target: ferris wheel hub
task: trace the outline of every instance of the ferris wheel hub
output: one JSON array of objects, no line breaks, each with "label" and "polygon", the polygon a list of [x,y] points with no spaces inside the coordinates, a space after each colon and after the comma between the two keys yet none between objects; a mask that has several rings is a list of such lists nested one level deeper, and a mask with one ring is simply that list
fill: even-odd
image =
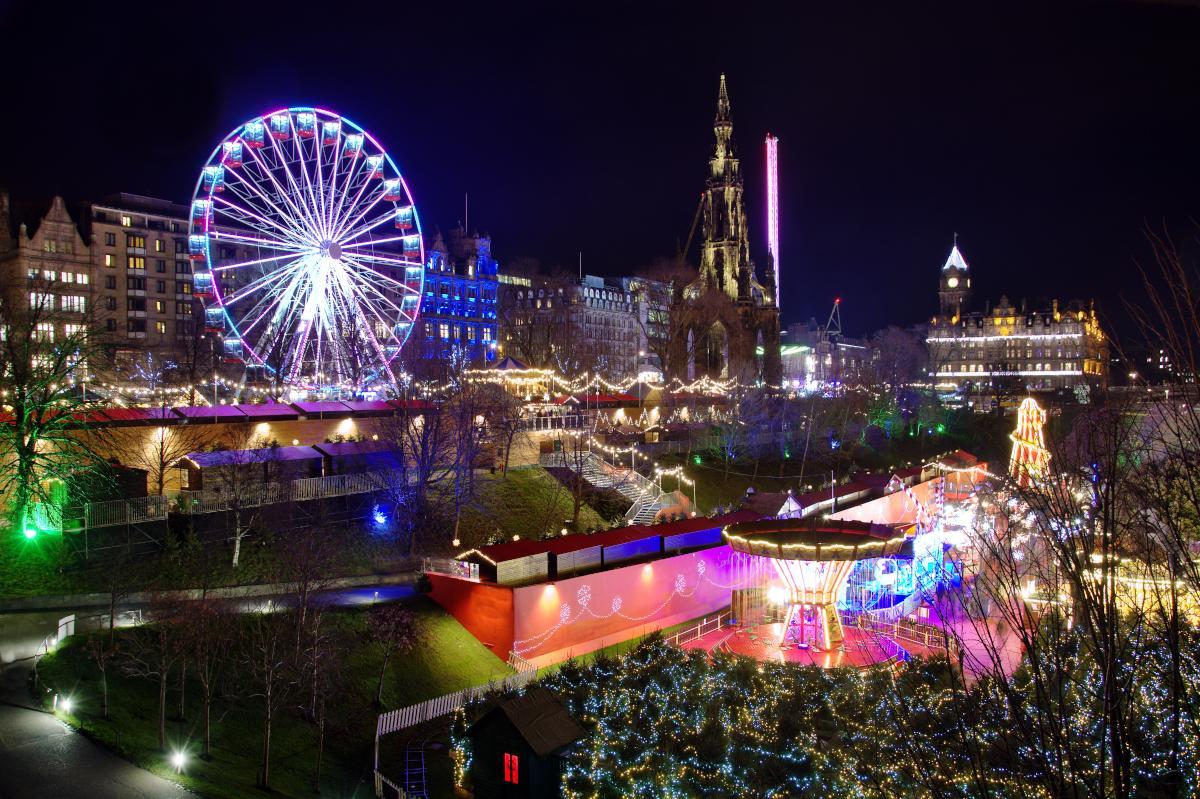
[{"label": "ferris wheel hub", "polygon": [[342,249],[340,244],[334,241],[324,242],[322,246],[322,254],[333,260],[341,260]]}]

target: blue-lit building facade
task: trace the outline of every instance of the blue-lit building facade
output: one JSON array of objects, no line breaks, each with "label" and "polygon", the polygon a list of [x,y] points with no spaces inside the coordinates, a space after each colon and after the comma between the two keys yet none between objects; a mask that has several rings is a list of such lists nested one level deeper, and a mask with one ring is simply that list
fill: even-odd
[{"label": "blue-lit building facade", "polygon": [[497,307],[498,263],[492,255],[490,237],[477,234],[468,235],[462,227],[456,227],[445,240],[440,232],[436,234],[427,255],[422,303],[418,330],[422,356],[429,358],[448,359],[456,349],[465,353],[473,364],[495,361],[497,348]]}]

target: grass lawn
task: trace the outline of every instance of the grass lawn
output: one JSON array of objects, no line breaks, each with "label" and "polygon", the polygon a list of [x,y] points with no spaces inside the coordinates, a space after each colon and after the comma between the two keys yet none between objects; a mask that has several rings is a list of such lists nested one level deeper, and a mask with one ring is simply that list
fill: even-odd
[{"label": "grass lawn", "polygon": [[[696,482],[696,500],[701,513],[708,516],[716,506],[736,506],[744,496],[747,488],[753,485],[759,492],[781,492],[798,486],[799,462],[787,462],[784,468],[786,476],[780,479],[778,463],[760,466],[758,477],[753,477],[754,466],[752,462],[736,462],[730,465],[730,473],[726,476],[723,464],[704,454],[700,465],[676,456],[664,456],[660,463],[665,467],[683,465],[686,475]],[[669,492],[677,487],[671,477],[663,477],[663,488]],[[805,476],[806,483],[819,479],[819,475],[813,474],[810,469]],[[681,490],[690,498],[692,494],[692,486],[680,486]]]},{"label": "grass lawn", "polygon": [[[261,746],[260,706],[254,698],[233,691],[245,681],[231,678],[229,695],[213,702],[213,759],[208,763],[199,758],[202,732],[198,685],[188,684],[185,719],[178,720],[178,678],[173,679],[168,698],[168,748],[183,748],[192,753],[185,775],[175,775],[156,743],[157,682],[124,676],[111,665],[109,675],[110,718],[100,718],[100,675],[86,655],[82,638],[74,638],[59,651],[44,658],[39,671],[44,684],[73,699],[73,713],[66,720],[131,761],[184,784],[204,797],[261,796],[256,786]],[[371,772],[372,745],[378,709],[372,706],[381,655],[376,647],[358,641],[365,629],[365,614],[360,610],[337,610],[332,620],[353,642],[347,661],[341,695],[332,702],[322,780],[322,795],[344,797],[373,795]],[[433,602],[422,596],[407,601],[421,619],[428,643],[412,653],[393,656],[385,683],[384,704],[389,710],[493,679],[511,671]],[[316,729],[289,707],[278,716],[272,730],[271,787],[276,796],[315,797],[312,782],[315,769]],[[297,694],[294,705],[302,704],[302,694]]]},{"label": "grass lawn", "polygon": [[[572,514],[573,504],[570,492],[541,466],[510,470],[506,479],[500,472],[480,475],[477,506],[467,509],[462,519],[459,536],[465,548],[482,545],[497,535],[508,541],[514,535],[536,539],[547,533],[557,533]],[[608,523],[585,503],[581,508],[578,529],[607,529]]]}]

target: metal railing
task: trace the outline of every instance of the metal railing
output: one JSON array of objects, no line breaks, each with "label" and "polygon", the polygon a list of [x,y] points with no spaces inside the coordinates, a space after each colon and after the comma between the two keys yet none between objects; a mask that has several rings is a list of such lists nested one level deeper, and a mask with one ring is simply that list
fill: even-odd
[{"label": "metal railing", "polygon": [[695,626],[686,629],[664,638],[665,642],[676,646],[680,646],[700,638],[707,634],[720,629],[726,620],[730,619],[733,615],[731,610],[725,610],[715,617],[707,617]]},{"label": "metal railing", "polygon": [[838,611],[843,625],[880,634],[882,637],[921,645],[934,650],[943,650],[954,645],[952,640],[943,628],[910,619],[902,618],[889,621],[877,620],[864,613],[852,613],[845,611]]},{"label": "metal railing", "polygon": [[182,514],[195,515],[230,510],[236,507],[245,508],[284,503],[298,502],[381,491],[405,477],[402,470],[388,470],[299,479],[288,482],[272,483],[250,483],[228,490],[177,491],[170,496],[172,510]]},{"label": "metal railing", "polygon": [[422,571],[428,573],[442,574],[476,581],[480,580],[478,563],[446,558],[424,558],[422,562]]},{"label": "metal railing", "polygon": [[590,429],[596,414],[592,414],[584,414],[560,416],[535,416],[522,419],[520,429],[524,431],[536,432],[569,429],[567,430]]}]

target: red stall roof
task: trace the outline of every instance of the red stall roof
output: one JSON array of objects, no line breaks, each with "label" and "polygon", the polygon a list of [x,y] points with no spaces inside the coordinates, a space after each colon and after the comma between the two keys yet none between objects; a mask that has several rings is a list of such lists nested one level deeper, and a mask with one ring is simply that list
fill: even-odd
[{"label": "red stall roof", "polygon": [[279,403],[265,403],[261,404],[241,404],[233,406],[248,417],[263,419],[266,418],[280,420],[297,418],[299,414],[294,408],[287,404]]},{"label": "red stall roof", "polygon": [[324,455],[335,457],[359,455],[387,451],[391,448],[387,442],[375,441],[349,441],[334,443],[319,443],[312,446]]},{"label": "red stall roof", "polygon": [[394,412],[394,407],[387,401],[382,400],[366,401],[360,401],[342,400],[341,404],[358,414],[370,414],[389,415]]},{"label": "red stall roof", "polygon": [[481,548],[478,552],[489,560],[497,563],[548,552],[560,555],[597,546],[612,546],[650,537],[671,535],[721,527],[729,524],[760,519],[761,515],[748,511],[739,511],[716,517],[697,517],[670,523],[649,526],[635,525],[589,534],[578,534],[543,540],[526,540],[512,541]]},{"label": "red stall roof", "polygon": [[225,421],[245,420],[246,416],[235,406],[188,406],[173,409],[176,414],[185,418],[194,419],[219,419]]},{"label": "red stall roof", "polygon": [[335,401],[317,401],[315,402],[295,402],[290,404],[297,410],[306,415],[318,415],[333,414],[349,416],[351,411],[343,403]]}]

